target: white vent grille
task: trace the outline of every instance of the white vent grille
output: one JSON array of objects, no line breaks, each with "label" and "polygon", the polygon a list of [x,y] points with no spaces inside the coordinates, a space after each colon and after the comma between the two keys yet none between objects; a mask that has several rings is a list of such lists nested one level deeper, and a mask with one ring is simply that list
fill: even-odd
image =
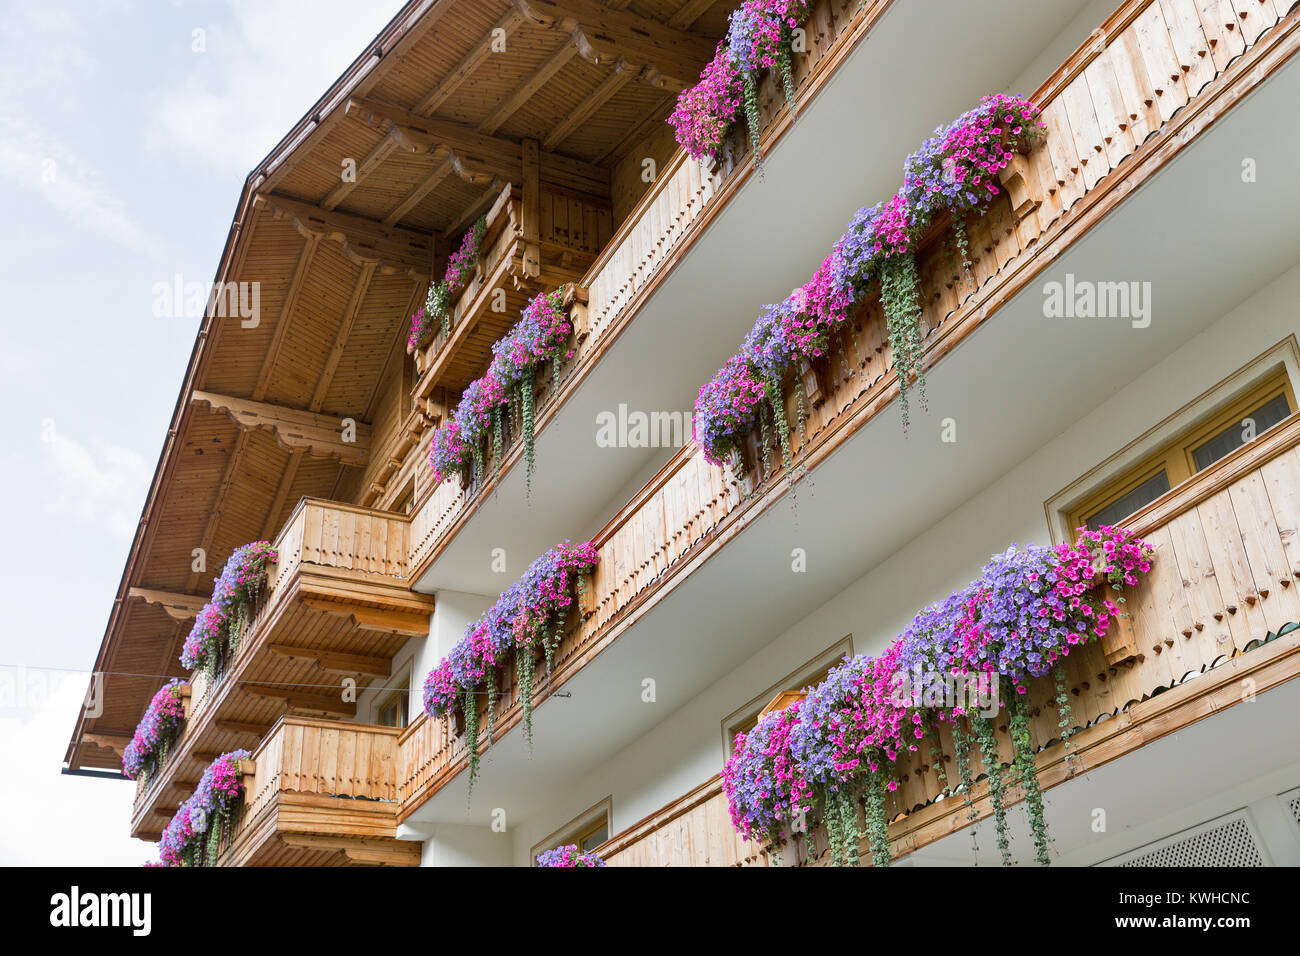
[{"label": "white vent grille", "polygon": [[1279,795],[1279,798],[1283,803],[1297,827],[1300,828],[1300,788]]},{"label": "white vent grille", "polygon": [[[1243,810],[1177,833],[1133,852],[1108,861],[1101,865],[1121,867],[1261,867],[1267,865],[1258,836],[1247,812]],[[1300,794],[1292,805],[1300,812]]]}]

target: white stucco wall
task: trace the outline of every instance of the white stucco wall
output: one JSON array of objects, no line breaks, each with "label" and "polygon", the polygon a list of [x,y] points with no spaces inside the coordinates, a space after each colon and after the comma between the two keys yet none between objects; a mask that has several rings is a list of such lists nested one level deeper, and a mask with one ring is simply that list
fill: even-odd
[{"label": "white stucco wall", "polygon": [[[1012,544],[1051,543],[1044,502],[1073,481],[1296,330],[1295,302],[1300,299],[1300,265],[1280,276],[1072,425],[1063,421],[1061,434],[923,533],[912,542],[774,640],[762,650],[570,788],[563,801],[544,808],[514,831],[514,862],[525,865],[531,846],[604,797],[612,796],[612,833],[617,833],[707,780],[723,765],[721,725],[723,718],[848,632],[853,634],[856,653],[873,653],[888,645],[921,607],[971,580],[990,556]],[[743,535],[730,547],[745,547]]]}]

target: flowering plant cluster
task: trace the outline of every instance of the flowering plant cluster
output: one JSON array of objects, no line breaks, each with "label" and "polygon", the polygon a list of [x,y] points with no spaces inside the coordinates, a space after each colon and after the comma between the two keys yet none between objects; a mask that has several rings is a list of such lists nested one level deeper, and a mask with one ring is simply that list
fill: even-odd
[{"label": "flowering plant cluster", "polygon": [[537,368],[547,361],[557,363],[574,355],[568,341],[574,327],[564,307],[564,289],[535,296],[523,310],[519,321],[492,347],[493,359],[485,375],[467,385],[455,409],[433,434],[429,461],[436,485],[455,473],[461,477],[463,487],[483,473],[488,435],[492,438],[499,462],[504,444],[504,427],[512,402],[517,405],[525,450],[526,476],[530,482],[534,461],[535,380]]},{"label": "flowering plant cluster", "polygon": [[594,571],[600,556],[591,541],[575,545],[566,541],[552,548],[531,563],[523,576],[511,585],[485,613],[467,627],[465,636],[426,677],[423,694],[424,710],[429,716],[446,719],[460,709],[464,714],[471,787],[478,768],[479,693],[487,692],[489,737],[491,732],[499,677],[511,651],[515,652],[516,676],[527,738],[531,746],[533,673],[538,656],[545,658],[548,670],[568,612],[584,589],[586,578]]},{"label": "flowering plant cluster", "polygon": [[[972,779],[967,755],[975,744],[983,753],[1003,860],[1010,860],[1005,819],[1006,786],[990,719],[1001,705],[1008,709],[1017,761],[1013,768],[1027,799],[1039,862],[1048,863],[1048,842],[1028,731],[1027,680],[1054,672],[1061,683],[1060,662],[1076,647],[1105,634],[1119,607],[1111,598],[1091,599],[1087,594],[1097,587],[1134,587],[1151,568],[1152,548],[1122,528],[1103,527],[1093,532],[1081,528],[1077,542],[1048,547],[1013,547],[991,559],[977,580],[921,612],[882,655],[848,658],[796,704],[765,716],[748,735],[742,735],[721,776],[735,827],[746,837],[779,844],[790,821],[800,814],[819,809],[837,861],[856,861],[859,802],[865,803],[867,831],[876,863],[889,862],[884,794],[898,787],[896,760],[919,749],[928,736],[937,748],[936,724],[947,723],[953,732],[964,793],[968,802]],[[977,704],[952,688],[967,677],[991,693]]]},{"label": "flowering plant cluster", "polygon": [[184,801],[165,829],[159,844],[161,866],[188,866],[215,865],[221,828],[233,815],[243,795],[240,762],[251,757],[247,750],[235,750],[221,755],[206,768],[194,793]]},{"label": "flowering plant cluster", "polygon": [[805,789],[802,769],[791,754],[791,735],[800,722],[802,701],[788,707],[763,715],[749,734],[737,734],[734,751],[721,772],[723,787],[728,796],[732,824],[747,839],[758,839],[769,844],[779,843],[784,837],[786,828],[793,825],[800,811],[797,795]]},{"label": "flowering plant cluster", "polygon": [[781,382],[785,373],[803,361],[821,358],[831,346],[832,337],[866,296],[879,289],[900,389],[900,408],[905,430],[909,419],[909,391],[914,379],[924,408],[925,392],[920,325],[919,278],[915,256],[916,242],[942,211],[952,212],[954,233],[964,262],[968,257],[965,224],[968,214],[982,214],[1000,190],[997,176],[1018,151],[1028,150],[1043,137],[1038,107],[1024,98],[1000,94],[983,98],[978,106],[939,130],[905,161],[903,187],[887,201],[859,209],[816,273],[781,303],[765,306],[739,350],[701,391],[696,403],[696,439],[710,462],[719,465],[744,434],[763,424],[754,394],[739,366],[747,366],[769,402],[788,468],[791,458]]},{"label": "flowering plant cluster", "polygon": [[603,867],[608,864],[594,853],[580,853],[576,844],[571,844],[544,851],[536,856],[536,863],[538,867]]},{"label": "flowering plant cluster", "polygon": [[702,72],[700,82],[681,93],[669,121],[674,127],[678,143],[694,158],[718,158],[728,133],[743,110],[749,131],[756,164],[760,164],[758,85],[761,70],[776,68],[780,73],[784,96],[792,111],[795,107],[793,79],[793,59],[795,31],[811,12],[807,0],[745,0],[730,16],[727,34],[712,60]]},{"label": "flowering plant cluster", "polygon": [[442,280],[431,283],[424,306],[411,316],[407,348],[408,354],[412,353],[426,341],[433,332],[435,324],[439,324],[444,335],[449,332],[451,301],[455,294],[465,287],[480,257],[486,229],[486,220],[481,216],[462,239],[460,246],[450,257]]},{"label": "flowering plant cluster", "polygon": [[186,685],[182,679],[176,677],[158,691],[151,700],[130,741],[123,750],[123,772],[131,780],[142,776],[147,780],[162,763],[184,717],[183,692]]},{"label": "flowering plant cluster", "polygon": [[743,85],[739,71],[724,44],[720,44],[715,57],[704,69],[699,83],[685,90],[679,95],[675,109],[668,121],[674,128],[677,142],[696,160],[720,156],[729,130],[739,114],[743,92]]},{"label": "flowering plant cluster", "polygon": [[194,670],[202,668],[215,669],[223,652],[231,650],[268,578],[268,566],[278,560],[278,556],[268,541],[256,541],[235,549],[215,582],[211,599],[199,611],[191,631],[184,644],[180,660],[184,667]]}]

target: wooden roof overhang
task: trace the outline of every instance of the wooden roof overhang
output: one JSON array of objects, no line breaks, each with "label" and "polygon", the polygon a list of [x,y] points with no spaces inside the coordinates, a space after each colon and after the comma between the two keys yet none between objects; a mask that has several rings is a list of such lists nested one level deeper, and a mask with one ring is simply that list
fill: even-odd
[{"label": "wooden roof overhang", "polygon": [[[406,584],[407,518],[304,498],[273,545],[280,558],[273,566],[263,602],[240,636],[235,655],[215,683],[202,673],[194,674],[184,728],[157,775],[138,791],[132,814],[132,835],[154,840],[211,761],[221,753],[255,744],[287,713],[339,718],[356,717],[356,697],[370,682],[391,676],[391,659],[409,638],[427,634],[434,599],[410,591]],[[352,693],[344,694],[344,680],[352,680]]]},{"label": "wooden roof overhang", "polygon": [[[261,311],[255,324],[210,307],[204,317],[94,667],[102,677],[97,708],[81,712],[64,758],[69,767],[115,768],[149,698],[168,676],[184,676],[176,656],[228,553],[246,542],[273,537],[301,497],[335,497],[370,460],[380,463],[380,477],[394,473],[429,421],[415,405],[382,447],[342,444],[335,438],[344,417],[364,427],[374,419],[380,385],[402,357],[407,317],[421,303],[430,277],[439,273],[450,243],[508,190],[520,207],[512,212],[508,317],[548,281],[580,274],[588,263],[578,242],[555,248],[533,226],[534,211],[546,193],[610,209],[610,169],[669,113],[674,93],[694,81],[725,27],[726,5],[705,0],[412,0],[246,179],[215,277],[217,283],[257,283]],[[480,373],[492,336],[505,329],[484,312],[466,331],[463,360],[448,349],[437,387],[456,389]],[[535,250],[541,265],[521,260]]]}]

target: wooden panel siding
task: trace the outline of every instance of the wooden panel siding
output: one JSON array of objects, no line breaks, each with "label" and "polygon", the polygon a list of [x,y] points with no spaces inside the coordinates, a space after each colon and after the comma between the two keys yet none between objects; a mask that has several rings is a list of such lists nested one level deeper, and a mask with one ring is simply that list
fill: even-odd
[{"label": "wooden panel siding", "polygon": [[[1007,171],[1017,204],[1003,195],[969,229],[973,271],[968,277],[936,243],[920,255],[926,368],[932,367],[1029,283],[1070,243],[1075,242],[1258,84],[1263,82],[1300,47],[1300,12],[1294,11],[1265,31],[1215,79],[1188,92],[1184,107],[1128,153],[1121,166],[1090,182],[1087,167],[1111,169],[1105,136],[1132,123],[1119,98],[1092,98],[1090,84],[1106,82],[1094,74],[1100,62],[1117,71],[1141,61],[1128,80],[1142,97],[1159,100],[1168,78],[1185,73],[1171,51],[1167,60],[1153,60],[1151,31],[1164,22],[1163,8],[1194,0],[1144,1],[1121,6],[1087,45],[1071,56],[1037,94],[1050,129],[1045,143]],[[677,578],[691,573],[781,497],[788,486],[779,460],[769,472],[758,464],[743,477],[708,465],[694,444],[687,444],[594,539],[601,553],[585,615],[565,636],[555,662],[554,685],[562,684],[661,599]],[[867,301],[833,350],[821,383],[804,384],[822,400],[809,407],[804,439],[791,428],[799,463],[813,469],[897,397],[898,384],[879,301]],[[403,735],[402,813],[409,813],[464,766],[461,740],[439,722],[419,718]],[[474,495],[465,496],[451,481],[436,489],[412,522],[412,574],[418,576],[445,539],[457,530]],[[497,727],[502,733],[518,720],[518,708],[511,701],[497,710]],[[793,375],[786,388],[789,418],[796,421]],[[1176,49],[1166,33],[1156,50]],[[601,339],[592,320],[587,342]],[[1241,620],[1259,619],[1259,612],[1245,611]]]},{"label": "wooden panel siding", "polygon": [[[1066,675],[1073,725],[1071,767],[1061,742],[1051,677],[1030,681],[1031,729],[1042,785],[1053,787],[1247,698],[1244,681],[1258,694],[1300,673],[1300,415],[1290,419],[1146,507],[1125,524],[1156,548],[1152,572],[1127,598],[1134,654],[1121,664],[1108,661],[1103,644],[1095,641],[1067,657]],[[757,844],[742,840],[731,827],[725,796],[717,777],[611,839],[599,850],[610,865],[771,865],[772,857]],[[893,854],[904,854],[968,825],[968,810],[963,799],[938,800],[945,789],[927,746],[900,766],[901,787],[887,798]],[[824,835],[817,833],[786,846],[783,863],[826,863]],[[950,787],[958,782],[951,733],[941,730],[944,767]],[[980,819],[992,814],[983,780],[972,789],[975,812]],[[1003,721],[996,730],[1002,761],[1011,763],[1012,749]],[[985,771],[977,749],[971,755],[975,779]],[[1013,803],[1023,798],[1018,788],[1010,788]]]},{"label": "wooden panel siding", "polygon": [[281,719],[252,755],[253,772],[244,775],[245,799],[234,822],[221,837],[221,865],[280,865],[285,854],[313,853],[317,864],[378,863],[413,866],[419,862],[420,844],[396,841],[396,729],[290,716]]},{"label": "wooden panel siding", "polygon": [[[362,676],[363,662],[390,659],[410,636],[426,633],[434,600],[408,590],[409,518],[316,499],[303,499],[273,544],[279,559],[269,568],[268,583],[230,661],[226,661],[215,681],[202,671],[194,672],[184,733],[173,743],[166,766],[138,794],[133,810],[133,834],[155,834],[209,761],[202,758],[252,743],[287,710],[343,714],[339,679],[351,673],[362,687],[374,676]],[[348,666],[325,668],[319,661],[331,654],[353,655],[360,660],[352,672]]]}]

